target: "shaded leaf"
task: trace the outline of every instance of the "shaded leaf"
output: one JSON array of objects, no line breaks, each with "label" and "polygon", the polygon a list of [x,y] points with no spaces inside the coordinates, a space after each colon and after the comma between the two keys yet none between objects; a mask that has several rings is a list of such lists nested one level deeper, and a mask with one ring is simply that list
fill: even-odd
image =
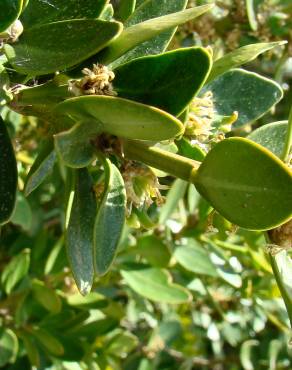
[{"label": "shaded leaf", "polygon": [[17,337],[12,330],[8,329],[1,328],[0,331],[0,365],[1,367],[6,365],[10,362],[11,362],[15,361],[16,355],[17,357],[18,347],[18,341]]},{"label": "shaded leaf", "polygon": [[34,279],[32,283],[32,290],[34,298],[37,301],[47,310],[55,314],[60,312],[61,310],[62,304],[61,300],[57,294],[54,290],[46,286],[42,281]]},{"label": "shaded leaf", "polygon": [[193,48],[180,49],[155,56],[149,56],[133,60],[115,69],[114,89],[117,91],[119,96],[127,99],[134,100],[149,105],[158,107],[176,116],[182,112],[201,88],[209,72],[211,65],[211,59],[209,54],[204,48]]},{"label": "shaded leaf", "polygon": [[6,30],[18,17],[21,11],[22,7],[23,0],[1,0],[1,4],[0,23],[0,32],[2,32]]},{"label": "shaded leaf", "polygon": [[17,166],[14,152],[6,126],[4,122],[0,116],[0,145],[1,149],[0,166],[0,224],[3,224],[9,221],[14,209],[16,199],[17,181]]},{"label": "shaded leaf", "polygon": [[25,28],[30,28],[40,24],[44,24],[58,21],[74,19],[96,19],[102,11],[108,1],[109,0],[65,0],[51,0],[47,1],[41,0],[29,0],[28,5],[20,18]]},{"label": "shaded leaf", "polygon": [[21,192],[18,192],[17,195],[15,208],[11,218],[11,222],[14,224],[21,226],[25,231],[29,231],[32,225],[33,217],[32,210],[29,203],[26,198],[25,198]]},{"label": "shaded leaf", "polygon": [[93,269],[93,255],[92,257],[94,223],[97,205],[93,187],[93,183],[90,175],[87,169],[83,169],[76,171],[75,191],[66,237],[67,253],[73,276],[80,292],[85,295],[90,292],[93,282],[93,278],[94,274]]}]

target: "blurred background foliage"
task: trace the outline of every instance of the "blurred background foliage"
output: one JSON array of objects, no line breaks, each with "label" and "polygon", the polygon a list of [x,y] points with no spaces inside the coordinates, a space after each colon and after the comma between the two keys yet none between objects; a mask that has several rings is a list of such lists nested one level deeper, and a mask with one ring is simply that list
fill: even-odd
[{"label": "blurred background foliage", "polygon": [[[34,118],[27,118],[4,108],[1,113],[15,140],[20,178],[18,200],[12,222],[1,229],[0,252],[0,367],[4,369],[131,370],[183,370],[200,369],[227,370],[292,369],[291,332],[287,314],[273,275],[265,248],[264,234],[235,228],[219,215],[211,213],[209,205],[199,195],[193,186],[166,176],[160,182],[171,190],[160,190],[165,200],[160,204],[153,203],[148,210],[149,219],[137,211],[129,217],[118,254],[110,273],[95,282],[94,291],[84,299],[79,295],[68,266],[63,237],[65,210],[63,206],[65,168],[56,162],[50,177],[26,199],[22,193],[25,178],[48,129]],[[195,45],[211,46],[215,59],[240,46],[256,42],[287,40],[288,44],[265,53],[246,67],[250,70],[279,81],[285,92],[285,96],[276,108],[251,126],[244,127],[245,132],[269,122],[287,119],[291,103],[292,55],[292,0],[219,0],[213,11],[180,28],[170,48]],[[128,268],[135,265],[149,268],[134,272]],[[209,1],[191,1],[189,5],[201,5]],[[287,265],[287,276],[291,278],[292,267]]]}]

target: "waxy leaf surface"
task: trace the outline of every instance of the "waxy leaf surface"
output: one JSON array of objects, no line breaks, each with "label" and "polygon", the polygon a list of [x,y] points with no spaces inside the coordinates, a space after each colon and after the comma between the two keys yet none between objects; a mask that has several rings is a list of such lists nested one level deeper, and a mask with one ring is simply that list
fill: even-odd
[{"label": "waxy leaf surface", "polygon": [[66,100],[55,107],[55,113],[68,114],[74,119],[78,121],[82,121],[90,122],[91,119],[93,126],[99,124],[102,131],[118,136],[132,139],[160,141],[173,138],[182,133],[183,129],[183,125],[178,119],[163,111],[153,107],[120,98],[105,96],[82,96]]},{"label": "waxy leaf surface", "polygon": [[292,216],[292,171],[286,166],[274,155],[263,147],[247,139],[241,138],[231,138],[218,143],[208,154],[194,177],[194,183],[198,190],[222,216],[235,224],[247,229],[256,230],[267,230],[282,224]]},{"label": "waxy leaf surface", "polygon": [[255,130],[250,134],[248,136],[249,139],[263,146],[272,152],[278,157],[281,158],[284,148],[287,131],[288,125],[288,121],[281,121],[279,122],[274,122],[263,126]]},{"label": "waxy leaf surface", "polygon": [[70,265],[74,278],[80,292],[84,295],[90,292],[93,281],[94,272],[93,271],[93,257],[92,253],[93,241],[93,233],[96,210],[96,200],[93,188],[93,183],[90,175],[86,169],[81,169],[76,171],[75,192],[68,226],[66,239],[67,243],[67,252]]},{"label": "waxy leaf surface", "polygon": [[137,293],[142,296],[154,301],[162,303],[176,304],[180,304],[188,302],[191,300],[191,296],[188,290],[179,285],[172,283],[172,278],[168,271],[162,269],[154,268],[146,268],[146,269],[126,271],[127,270],[122,270],[121,273],[127,284]]},{"label": "waxy leaf surface", "polygon": [[11,143],[7,128],[4,122],[0,116],[0,224],[6,223],[10,218],[13,212],[15,204],[16,197],[17,183],[17,166],[13,147]]},{"label": "waxy leaf surface", "polygon": [[213,95],[214,106],[218,114],[224,116],[231,115],[234,111],[238,111],[238,120],[235,122],[234,127],[239,127],[249,123],[259,118],[276,104],[283,97],[283,92],[280,86],[273,81],[254,73],[239,69],[234,69],[224,74],[205,86],[202,92],[211,91]]},{"label": "waxy leaf surface", "polygon": [[29,0],[29,3],[21,17],[21,21],[25,28],[30,28],[38,24],[42,24],[65,20],[76,19],[96,19],[102,11],[108,1],[109,0],[65,0],[51,0],[47,1],[41,0]]},{"label": "waxy leaf surface", "polygon": [[36,26],[24,32],[17,43],[10,45],[5,45],[5,51],[8,59],[16,71],[24,74],[39,75],[51,73],[71,67],[79,63],[93,55],[103,48],[119,34],[122,28],[121,23],[115,22],[109,22],[98,20],[66,20],[64,21],[51,23]]},{"label": "waxy leaf surface", "polygon": [[93,249],[94,261],[94,266],[96,274],[103,275],[107,272],[115,256],[116,252],[121,236],[125,221],[126,211],[126,193],[123,179],[119,171],[116,166],[106,159],[104,163],[105,177],[104,191],[95,220],[94,231],[94,245]]},{"label": "waxy leaf surface", "polygon": [[118,92],[119,96],[125,98],[158,107],[176,116],[182,112],[201,88],[209,72],[211,65],[211,59],[209,54],[204,48],[185,48],[154,56],[149,56],[131,61],[115,69],[114,89]]}]

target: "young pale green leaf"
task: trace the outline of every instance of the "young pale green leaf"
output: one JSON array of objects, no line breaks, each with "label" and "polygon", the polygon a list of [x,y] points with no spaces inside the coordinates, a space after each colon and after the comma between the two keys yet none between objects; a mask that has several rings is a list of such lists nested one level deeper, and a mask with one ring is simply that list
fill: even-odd
[{"label": "young pale green leaf", "polygon": [[141,58],[133,60],[115,69],[114,89],[120,97],[140,102],[149,105],[155,106],[176,116],[180,114],[188,105],[201,88],[208,75],[211,65],[211,57],[205,48],[193,47],[176,50],[158,55]]},{"label": "young pale green leaf", "polygon": [[144,297],[157,302],[162,303],[176,304],[180,304],[188,302],[192,299],[190,294],[188,290],[179,285],[172,283],[172,279],[171,276],[167,270],[160,269],[156,268],[147,268],[145,269],[128,271],[124,270],[120,271],[122,276],[126,282],[135,292]]},{"label": "young pale green leaf", "polygon": [[218,277],[218,274],[216,268],[210,259],[209,254],[201,245],[190,239],[187,246],[184,246],[176,248],[174,255],[175,258],[181,266],[182,265],[186,269],[200,275],[205,275],[214,277]]},{"label": "young pale green leaf", "polygon": [[1,149],[0,166],[0,224],[3,224],[9,221],[14,209],[16,199],[17,181],[17,166],[14,152],[6,126],[4,122],[0,116],[0,145]]},{"label": "young pale green leaf", "polygon": [[247,138],[263,146],[272,152],[278,157],[281,158],[284,148],[288,125],[288,121],[281,121],[279,122],[274,122],[263,126],[255,130],[250,134],[249,134]]},{"label": "young pale green leaf", "polygon": [[76,171],[75,192],[68,226],[66,234],[66,241],[68,258],[75,281],[80,292],[84,295],[88,293],[92,286],[94,273],[93,270],[93,260],[92,253],[93,237],[94,223],[96,211],[96,200],[93,188],[93,183],[90,175],[87,169],[81,169]]},{"label": "young pale green leaf", "polygon": [[176,144],[179,150],[179,154],[193,160],[198,161],[203,161],[206,155],[206,154],[203,150],[199,145],[192,145],[189,140],[185,138],[181,138],[180,140],[176,141]]},{"label": "young pale green leaf", "polygon": [[26,178],[25,187],[24,191],[26,196],[27,196],[42,184],[42,183],[52,171],[57,158],[56,153],[54,150],[53,141],[49,140],[44,142],[40,148],[39,153],[30,170]]},{"label": "young pale green leaf", "polygon": [[255,73],[250,72],[240,69],[234,69],[224,74],[205,86],[202,92],[211,91],[213,95],[215,109],[219,115],[226,116],[231,115],[234,111],[238,111],[238,119],[233,126],[237,128],[254,121],[260,117],[273,107],[283,96],[283,92],[280,86],[276,83]]},{"label": "young pale green leaf", "polygon": [[9,329],[1,328],[0,331],[0,366],[3,367],[9,363],[14,362],[16,358],[18,350],[18,341],[17,337],[13,331]]},{"label": "young pale green leaf", "polygon": [[25,249],[14,257],[12,259],[6,266],[2,273],[1,278],[1,283],[3,284],[5,292],[9,295],[14,288],[27,274],[29,269],[30,261],[30,249]]},{"label": "young pale green leaf", "polygon": [[101,54],[99,59],[102,63],[106,64],[110,63],[136,46],[158,35],[164,31],[171,29],[179,25],[187,22],[203,14],[213,8],[212,3],[194,8],[188,9],[178,12],[147,20],[129,27],[125,29],[117,39],[111,43],[111,45]]},{"label": "young pale green leaf", "polygon": [[102,308],[106,306],[107,304],[106,298],[102,295],[98,293],[94,292],[90,292],[86,297],[81,296],[83,295],[77,294],[71,295],[67,297],[67,303],[71,306],[82,309],[93,309]]},{"label": "young pale green leaf", "polygon": [[20,38],[18,42],[12,45],[5,45],[5,52],[8,59],[11,64],[16,71],[24,74],[41,75],[51,73],[71,67],[79,63],[95,54],[102,49],[117,37],[122,29],[122,24],[117,22],[109,22],[98,20],[79,20],[75,19],[39,25],[25,31]]},{"label": "young pale green leaf", "polygon": [[273,154],[261,146],[247,139],[241,138],[231,138],[218,143],[208,154],[200,167],[193,177],[193,181],[198,190],[222,216],[231,222],[244,228],[254,230],[267,230],[282,224],[292,216],[292,171],[286,166]]},{"label": "young pale green leaf", "polygon": [[54,112],[61,114],[68,114],[73,117],[76,121],[91,121],[94,126],[100,123],[101,131],[106,132],[121,137],[133,139],[157,141],[165,140],[173,138],[181,134],[184,128],[182,124],[179,120],[167,113],[157,108],[120,98],[105,96],[83,96],[69,99],[57,105]]},{"label": "young pale green leaf", "polygon": [[186,192],[187,187],[188,183],[187,182],[180,179],[176,179],[167,195],[166,201],[160,211],[159,222],[160,224],[164,224],[169,218],[171,216],[178,206],[179,201],[183,198]]},{"label": "young pale green leaf", "polygon": [[109,0],[65,0],[52,0],[48,1],[40,0],[29,0],[28,6],[27,6],[20,19],[26,29],[28,29],[40,24],[45,24],[58,21],[74,19],[96,19],[100,14],[108,1]]},{"label": "young pale green leaf", "polygon": [[260,54],[265,52],[275,47],[280,46],[286,43],[286,41],[275,41],[277,42],[262,43],[258,43],[254,44],[246,45],[227,54],[222,57],[214,62],[211,72],[207,80],[210,81],[214,79],[233,68],[236,68],[253,60],[259,56]]},{"label": "young pale green leaf", "polygon": [[124,227],[126,210],[126,193],[123,179],[117,167],[111,163],[107,158],[104,162],[105,178],[104,191],[95,220],[93,240],[94,239],[93,249],[94,263],[94,267],[96,274],[103,275],[107,272],[115,256],[119,241]]},{"label": "young pale green leaf", "polygon": [[[124,24],[126,28],[127,28],[147,20],[184,10],[187,4],[187,0],[169,0],[165,1],[157,0],[147,0],[141,4],[137,4],[136,10],[127,20]],[[142,56],[158,54],[163,52],[167,47],[175,32],[176,28],[172,28],[147,41],[143,42],[127,52],[112,63],[113,66],[117,66],[123,64],[128,61]]]},{"label": "young pale green leaf", "polygon": [[101,125],[96,121],[87,121],[89,122],[78,123],[71,128],[70,130],[58,133],[54,136],[55,142],[55,147],[58,154],[64,163],[68,166],[74,168],[81,168],[86,167],[94,160],[95,156],[95,151],[94,147],[91,142],[91,141],[95,139],[97,135],[101,133]]},{"label": "young pale green leaf", "polygon": [[[0,24],[0,32],[2,32],[6,30],[18,17],[21,11],[22,7],[23,0],[1,0]],[[1,34],[0,37],[1,39]]]},{"label": "young pale green leaf", "polygon": [[116,19],[122,22],[125,22],[134,11],[135,9],[136,4],[136,0],[120,0],[114,14]]}]

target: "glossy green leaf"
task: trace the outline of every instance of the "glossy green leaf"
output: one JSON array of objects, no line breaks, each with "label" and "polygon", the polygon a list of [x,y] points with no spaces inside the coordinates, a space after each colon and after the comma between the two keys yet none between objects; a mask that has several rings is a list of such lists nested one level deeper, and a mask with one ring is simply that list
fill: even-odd
[{"label": "glossy green leaf", "polygon": [[12,259],[6,266],[2,273],[1,278],[1,283],[3,284],[5,292],[8,294],[10,294],[14,288],[27,274],[29,269],[30,261],[30,249],[25,249],[14,257]]},{"label": "glossy green leaf", "polygon": [[26,178],[25,187],[24,191],[26,196],[27,196],[42,184],[42,183],[52,171],[57,158],[56,153],[54,149],[52,140],[48,140],[43,143],[40,148],[39,153],[32,166]]},{"label": "glossy green leaf", "polygon": [[52,313],[56,314],[60,312],[62,307],[62,303],[60,298],[54,290],[45,285],[42,281],[34,279],[32,283],[32,291],[34,299],[41,304],[44,308]]},{"label": "glossy green leaf", "polygon": [[233,68],[236,68],[253,60],[261,54],[278,46],[282,45],[286,43],[286,41],[278,41],[274,42],[262,43],[257,43],[244,46],[233,51],[225,55],[214,62],[211,72],[209,76],[208,81],[210,81],[214,79]]},{"label": "glossy green leaf", "polygon": [[104,162],[105,177],[104,190],[95,221],[94,230],[94,244],[93,249],[94,267],[96,274],[103,275],[107,272],[115,256],[124,226],[126,213],[126,193],[123,179],[117,167],[111,163],[107,158]]},{"label": "glossy green leaf", "polygon": [[[127,20],[124,24],[126,28],[136,25],[147,20],[184,10],[187,4],[187,0],[169,0],[165,1],[157,0],[147,0],[137,6],[135,11]],[[167,47],[175,32],[176,28],[172,28],[147,41],[140,43],[135,47],[127,52],[119,58],[113,62],[113,66],[121,65],[130,60],[147,55],[154,55],[163,52]]]},{"label": "glossy green leaf", "polygon": [[217,274],[216,268],[210,259],[209,252],[205,249],[198,243],[193,240],[189,240],[186,246],[177,247],[175,251],[174,256],[177,261],[181,265],[186,269],[200,275],[205,275],[214,277],[218,277],[218,272]]},{"label": "glossy green leaf", "polygon": [[208,75],[211,65],[211,58],[209,54],[205,49],[193,47],[175,50],[163,54],[136,59],[119,67],[115,71],[114,88],[120,97],[158,107],[176,116],[182,112],[201,88]]},{"label": "glossy green leaf", "polygon": [[93,270],[93,258],[92,254],[93,238],[94,223],[96,211],[96,199],[93,188],[93,182],[90,175],[86,169],[81,169],[76,171],[75,192],[68,226],[66,235],[67,253],[73,276],[80,292],[84,295],[90,292],[92,286],[94,273]]},{"label": "glossy green leaf", "polygon": [[136,4],[136,0],[120,0],[118,4],[118,6],[115,12],[115,18],[120,21],[125,22],[134,11],[135,9]]},{"label": "glossy green leaf", "polygon": [[0,32],[2,32],[6,30],[18,17],[21,11],[22,7],[23,0],[1,0],[0,24]]},{"label": "glossy green leaf", "polygon": [[30,0],[24,12],[21,16],[21,21],[26,29],[30,28],[40,24],[44,24],[58,21],[74,19],[94,19],[98,17],[109,0],[65,0],[51,0],[47,1],[41,0]]},{"label": "glossy green leaf", "polygon": [[178,206],[179,201],[184,197],[187,187],[187,182],[180,179],[176,179],[167,195],[165,204],[163,206],[160,211],[159,222],[160,224],[164,224],[169,218],[171,216]]},{"label": "glossy green leaf", "polygon": [[111,44],[100,56],[100,61],[105,64],[110,63],[136,46],[156,36],[165,31],[187,22],[203,14],[213,8],[213,5],[205,5],[189,9],[179,12],[147,20],[129,27],[125,29],[117,39],[111,43]]},{"label": "glossy green leaf", "polygon": [[25,31],[20,38],[18,42],[12,45],[5,45],[5,52],[10,63],[16,71],[24,74],[39,75],[51,73],[71,67],[79,63],[97,53],[118,36],[122,29],[121,23],[115,22],[109,22],[98,20],[66,20],[63,21],[40,25],[34,27]]},{"label": "glossy green leaf", "polygon": [[9,329],[0,328],[0,365],[1,367],[6,365],[11,362],[14,362],[17,355],[18,349],[18,341],[17,337],[13,331]]},{"label": "glossy green leaf", "polygon": [[290,169],[286,166],[274,155],[261,146],[247,139],[241,138],[231,138],[218,143],[208,154],[192,180],[198,190],[218,212],[228,220],[244,228],[254,230],[264,230],[273,228],[287,221],[292,215],[292,174]]},{"label": "glossy green leaf", "polygon": [[277,156],[281,158],[284,148],[288,125],[288,121],[282,121],[278,122],[274,122],[263,126],[253,131],[247,138],[263,146],[272,152]]},{"label": "glossy green leaf", "polygon": [[81,96],[64,101],[56,106],[55,112],[61,114],[68,114],[77,121],[85,121],[90,122],[92,118],[92,126],[100,125],[101,131],[106,132],[121,137],[143,140],[159,141],[173,138],[183,132],[183,125],[179,120],[167,113],[156,108],[145,105],[124,99],[106,96]]},{"label": "glossy green leaf", "polygon": [[0,224],[6,223],[10,218],[13,212],[15,204],[16,199],[17,181],[17,166],[14,152],[6,126],[4,122],[0,116],[0,145],[1,148],[0,165]]},{"label": "glossy green leaf", "polygon": [[71,128],[71,129],[67,131],[61,132],[54,136],[55,142],[55,147],[58,154],[62,160],[67,166],[75,168],[81,168],[86,167],[94,160],[95,156],[95,151],[94,147],[91,142],[101,133],[101,125],[96,121],[87,121],[89,122],[78,123]]},{"label": "glossy green leaf", "polygon": [[283,96],[283,92],[280,86],[273,81],[254,73],[239,69],[234,69],[224,74],[205,86],[202,92],[211,91],[213,95],[214,106],[218,114],[224,116],[231,115],[234,111],[238,111],[238,118],[233,127],[240,127],[256,120],[273,107]]},{"label": "glossy green leaf", "polygon": [[28,201],[21,192],[18,192],[17,195],[15,208],[11,218],[11,222],[14,224],[21,226],[25,231],[29,231],[32,225],[33,218],[32,211],[31,207]]},{"label": "glossy green leaf", "polygon": [[171,276],[167,270],[165,270],[154,268],[147,268],[147,269],[127,271],[123,270],[121,272],[122,276],[126,282],[135,292],[144,297],[157,302],[163,303],[176,304],[180,304],[188,302],[191,300],[191,296],[188,290],[179,285],[172,283],[172,279]]}]

